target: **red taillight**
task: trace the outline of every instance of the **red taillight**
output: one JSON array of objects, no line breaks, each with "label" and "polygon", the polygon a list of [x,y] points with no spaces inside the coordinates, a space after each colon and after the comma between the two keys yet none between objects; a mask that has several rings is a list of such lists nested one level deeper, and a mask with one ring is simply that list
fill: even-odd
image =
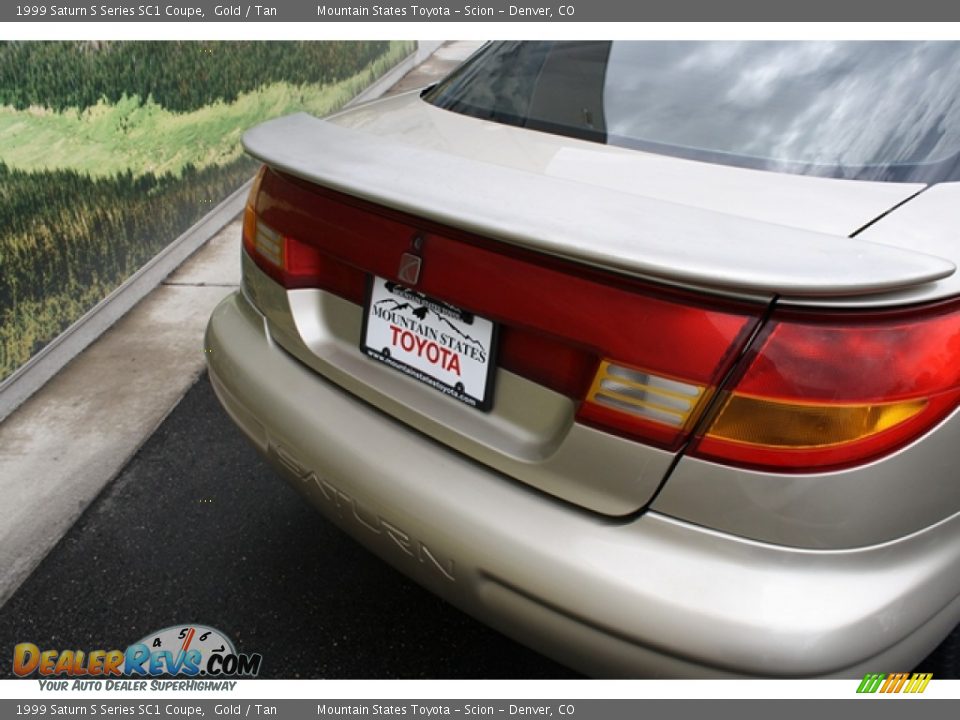
[{"label": "red taillight", "polygon": [[[400,259],[416,238],[423,265],[417,290],[493,320],[500,325],[498,365],[544,385],[577,401],[577,421],[609,432],[676,450],[688,439],[714,388],[731,368],[757,324],[761,305],[710,299],[689,292],[673,290],[514,247],[387,209],[268,170],[264,174],[253,207],[246,247],[260,268],[287,288],[319,287],[361,303],[365,278],[372,274],[398,281]],[[283,246],[276,250],[272,232]]]},{"label": "red taillight", "polygon": [[374,275],[398,280],[399,260],[415,240],[424,260],[418,290],[489,318],[501,325],[498,365],[575,399],[579,423],[672,450],[678,450],[697,432],[689,451],[699,457],[744,467],[787,472],[813,472],[862,464],[903,446],[944,418],[960,402],[960,301],[909,311],[866,314],[776,312],[732,371],[759,322],[761,306],[712,299],[577,265],[438,225],[269,171],[260,171],[244,217],[244,245],[258,266],[286,288],[318,287],[362,304],[367,277]]},{"label": "red taillight", "polygon": [[866,314],[823,313],[815,316],[798,312],[775,313],[744,359],[723,400],[691,450],[695,456],[751,468],[798,472],[811,472],[859,465],[895,450],[926,432],[956,407],[960,396],[960,303],[952,302],[915,310]]},{"label": "red taillight", "polygon": [[243,245],[250,258],[267,274],[287,289],[308,288],[318,288],[326,290],[357,303],[363,300],[366,280],[363,272],[321,252],[317,247],[280,232],[263,222],[257,213],[256,206],[260,187],[266,168],[262,168],[256,178],[244,213],[243,230]]},{"label": "red taillight", "polygon": [[516,374],[534,381],[568,397],[578,399],[583,397],[596,370],[598,360],[594,354],[585,349],[573,346],[555,337],[509,326],[502,326],[500,330],[498,360],[500,366]]}]

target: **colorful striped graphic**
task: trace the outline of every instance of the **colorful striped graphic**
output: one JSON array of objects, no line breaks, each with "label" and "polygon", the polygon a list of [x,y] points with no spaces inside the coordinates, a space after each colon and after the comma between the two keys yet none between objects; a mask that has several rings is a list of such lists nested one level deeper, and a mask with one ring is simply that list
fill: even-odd
[{"label": "colorful striped graphic", "polygon": [[868,673],[864,677],[856,693],[907,693],[916,694],[923,693],[932,678],[932,673],[895,673],[891,674],[877,673]]}]

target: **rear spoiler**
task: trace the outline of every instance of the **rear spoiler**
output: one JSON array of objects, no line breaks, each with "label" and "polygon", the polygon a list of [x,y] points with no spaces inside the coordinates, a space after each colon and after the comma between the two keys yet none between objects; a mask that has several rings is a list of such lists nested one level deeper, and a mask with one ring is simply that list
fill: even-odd
[{"label": "rear spoiler", "polygon": [[641,277],[731,292],[823,297],[857,296],[899,290],[953,275],[957,267],[946,259],[853,238],[809,231],[633,195],[457,156],[345,127],[302,113],[266,122],[248,131],[242,139],[246,152],[275,169],[375,203],[504,242],[556,256]]}]

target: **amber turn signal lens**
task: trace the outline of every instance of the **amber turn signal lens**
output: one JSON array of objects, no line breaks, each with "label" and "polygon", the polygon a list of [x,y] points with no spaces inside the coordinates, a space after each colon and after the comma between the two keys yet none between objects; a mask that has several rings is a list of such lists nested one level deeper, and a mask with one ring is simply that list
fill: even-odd
[{"label": "amber turn signal lens", "polygon": [[927,405],[927,400],[921,399],[899,402],[875,404],[824,405],[783,402],[734,394],[728,398],[711,426],[707,436],[712,438],[771,448],[818,448],[842,444],[862,439],[891,428],[913,417]]}]

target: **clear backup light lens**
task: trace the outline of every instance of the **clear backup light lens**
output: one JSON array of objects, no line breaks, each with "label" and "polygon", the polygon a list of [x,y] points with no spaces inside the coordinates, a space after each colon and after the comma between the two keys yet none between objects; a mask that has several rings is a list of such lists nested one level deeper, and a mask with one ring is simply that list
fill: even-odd
[{"label": "clear backup light lens", "polygon": [[284,239],[277,233],[262,223],[257,222],[254,237],[254,251],[275,266],[279,268],[284,267]]},{"label": "clear backup light lens", "polygon": [[706,387],[663,377],[641,369],[629,367],[604,360],[600,364],[591,386],[578,414],[578,419],[586,420],[603,428],[624,431],[628,434],[651,436],[663,444],[675,443],[690,427],[708,393]]},{"label": "clear backup light lens", "polygon": [[274,230],[255,217],[252,224],[252,241],[246,243],[248,252],[257,265],[286,288],[322,286],[326,276],[334,267],[335,263],[324,261],[320,253],[316,248]]},{"label": "clear backup light lens", "polygon": [[588,395],[587,400],[650,420],[677,427],[685,426],[704,391],[702,387],[667,379],[645,372],[616,365],[604,360],[601,364]]}]

